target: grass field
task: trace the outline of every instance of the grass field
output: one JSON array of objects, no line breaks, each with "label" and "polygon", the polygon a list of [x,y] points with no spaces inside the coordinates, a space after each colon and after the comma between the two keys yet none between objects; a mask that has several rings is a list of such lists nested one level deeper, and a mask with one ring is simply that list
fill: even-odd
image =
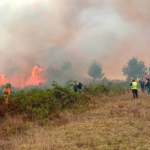
[{"label": "grass field", "polygon": [[[0,150],[149,150],[150,148],[150,98],[145,94],[140,93],[139,99],[134,100],[132,97],[131,93],[124,95],[109,97],[111,96],[94,97],[89,107],[85,112],[81,113],[71,112],[66,110],[57,118],[47,123],[45,119],[45,125],[39,125],[28,122],[30,124],[30,128],[24,132],[8,136],[0,139]],[[19,116],[17,117],[11,118],[11,122],[15,124],[19,120]]]}]

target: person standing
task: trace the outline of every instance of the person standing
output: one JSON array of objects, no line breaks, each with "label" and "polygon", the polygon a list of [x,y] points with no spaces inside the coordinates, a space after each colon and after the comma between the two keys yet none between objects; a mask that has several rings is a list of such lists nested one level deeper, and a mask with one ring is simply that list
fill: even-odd
[{"label": "person standing", "polygon": [[137,87],[137,83],[135,79],[133,79],[131,84],[130,85],[132,89],[133,96],[134,98],[138,98],[138,92]]},{"label": "person standing", "polygon": [[78,84],[77,86],[76,81],[73,88],[75,93],[76,92],[78,91]]},{"label": "person standing", "polygon": [[147,79],[144,80],[145,86],[145,91],[147,88],[146,89]]},{"label": "person standing", "polygon": [[82,86],[84,85],[80,82],[79,81],[78,90],[78,91],[82,91]]},{"label": "person standing", "polygon": [[7,85],[6,87],[3,91],[4,95],[4,100],[5,104],[8,104],[10,93],[9,87]]},{"label": "person standing", "polygon": [[148,93],[147,97],[148,96],[150,95],[150,80],[149,78],[146,84],[147,90],[147,95]]},{"label": "person standing", "polygon": [[140,82],[141,90],[143,93],[145,89],[145,82],[143,80],[143,78]]}]

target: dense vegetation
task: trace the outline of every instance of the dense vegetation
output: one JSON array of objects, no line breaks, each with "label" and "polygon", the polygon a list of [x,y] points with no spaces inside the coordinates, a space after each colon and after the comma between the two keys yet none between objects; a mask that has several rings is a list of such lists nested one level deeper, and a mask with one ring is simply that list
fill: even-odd
[{"label": "dense vegetation", "polygon": [[[83,91],[82,93],[78,92],[76,94],[73,90],[73,88],[74,82],[72,81],[67,82],[65,86],[62,86],[58,85],[54,80],[53,84],[53,88],[51,89],[42,89],[36,88],[27,90],[23,90],[16,92],[12,92],[9,100],[8,111],[11,115],[18,114],[24,114],[28,119],[32,119],[36,118],[37,119],[41,119],[46,118],[51,119],[54,117],[59,115],[62,110],[67,109],[72,109],[75,105],[78,107],[82,107],[83,109],[87,108],[88,105],[91,98],[91,95],[100,95],[105,94],[111,96],[115,94],[123,94],[127,92],[128,91],[128,87],[124,84],[113,84],[108,86],[99,84],[94,85],[90,85],[84,86]],[[0,98],[1,104],[3,101],[3,97]]]}]

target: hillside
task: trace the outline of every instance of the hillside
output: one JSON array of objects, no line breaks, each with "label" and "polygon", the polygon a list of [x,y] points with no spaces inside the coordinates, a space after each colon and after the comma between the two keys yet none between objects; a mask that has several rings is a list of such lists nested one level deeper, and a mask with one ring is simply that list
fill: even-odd
[{"label": "hillside", "polygon": [[[7,136],[7,138],[1,138],[0,143],[0,150],[64,150],[79,150],[118,150],[148,150],[150,147],[150,142],[149,138],[150,134],[150,97],[147,97],[146,93],[144,94],[140,93],[140,98],[137,100],[132,99],[131,92],[130,94],[111,96],[95,96],[90,104],[88,108],[85,112],[79,113],[79,109],[71,112],[66,110],[62,112],[59,117],[54,119],[49,122],[40,125],[29,122],[30,126],[30,129],[20,133],[11,136]],[[19,119],[15,117],[10,120],[15,124]]]}]

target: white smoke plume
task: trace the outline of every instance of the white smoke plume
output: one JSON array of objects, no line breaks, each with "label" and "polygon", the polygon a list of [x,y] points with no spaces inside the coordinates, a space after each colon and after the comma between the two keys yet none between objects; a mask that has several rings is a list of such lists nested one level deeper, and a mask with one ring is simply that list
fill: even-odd
[{"label": "white smoke plume", "polygon": [[146,62],[147,66],[149,62],[149,37],[150,33],[149,22],[150,18],[149,11],[150,4],[149,0],[133,0],[132,2],[129,0],[57,0],[20,0],[19,2],[14,0],[8,0],[1,4],[0,10],[1,14],[1,24],[0,28],[1,34],[0,43],[1,54],[0,73],[2,74],[6,74],[6,78],[11,82],[13,80],[18,80],[18,82],[26,80],[31,73],[33,66],[39,65],[45,68],[50,65],[58,67],[65,61],[71,61],[77,73],[87,77],[87,71],[91,61],[95,59],[102,64],[103,70],[107,78],[123,78],[121,70],[123,66],[127,63],[127,61],[133,57],[136,57]]}]

